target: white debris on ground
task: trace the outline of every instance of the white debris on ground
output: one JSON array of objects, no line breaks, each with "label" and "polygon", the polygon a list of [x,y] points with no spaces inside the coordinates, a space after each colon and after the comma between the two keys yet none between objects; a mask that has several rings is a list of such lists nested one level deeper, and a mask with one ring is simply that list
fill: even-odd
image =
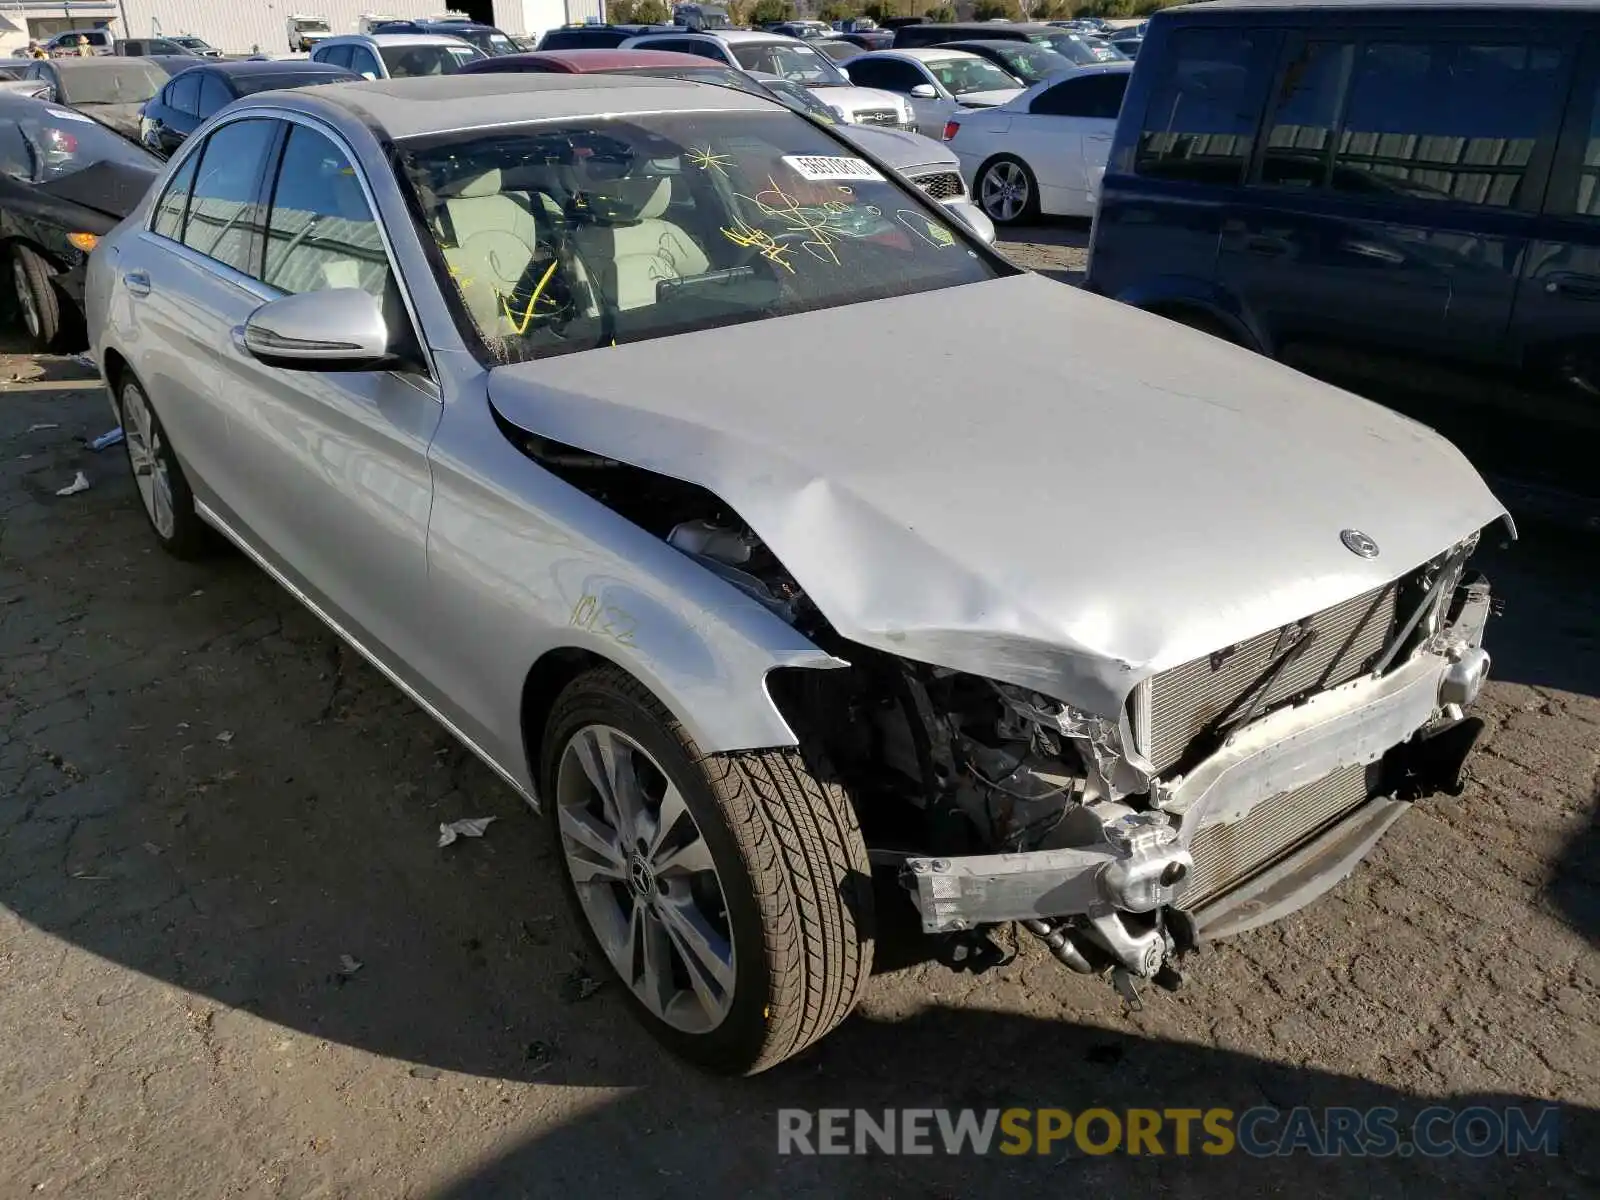
[{"label": "white debris on ground", "polygon": [[441,849],[453,843],[460,837],[481,838],[486,829],[496,818],[491,816],[486,818],[465,819],[440,824],[438,845]]}]

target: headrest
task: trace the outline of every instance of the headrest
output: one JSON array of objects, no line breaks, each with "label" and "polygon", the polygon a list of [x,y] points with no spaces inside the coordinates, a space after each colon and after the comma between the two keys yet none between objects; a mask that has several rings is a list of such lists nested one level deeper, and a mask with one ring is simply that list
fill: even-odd
[{"label": "headrest", "polygon": [[502,172],[497,168],[493,168],[477,176],[471,176],[450,182],[439,189],[439,194],[446,199],[469,198],[478,198],[497,195],[502,192]]},{"label": "headrest", "polygon": [[654,192],[641,208],[638,220],[655,220],[660,218],[667,212],[672,196],[671,177],[662,177]]}]

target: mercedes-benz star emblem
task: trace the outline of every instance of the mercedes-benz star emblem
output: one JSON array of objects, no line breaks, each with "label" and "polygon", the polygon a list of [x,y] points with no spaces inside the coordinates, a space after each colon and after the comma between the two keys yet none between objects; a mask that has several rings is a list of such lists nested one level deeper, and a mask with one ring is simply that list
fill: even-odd
[{"label": "mercedes-benz star emblem", "polygon": [[1340,533],[1341,540],[1345,547],[1353,553],[1365,559],[1373,559],[1379,555],[1379,548],[1376,542],[1368,535],[1358,530],[1352,529],[1345,529]]}]

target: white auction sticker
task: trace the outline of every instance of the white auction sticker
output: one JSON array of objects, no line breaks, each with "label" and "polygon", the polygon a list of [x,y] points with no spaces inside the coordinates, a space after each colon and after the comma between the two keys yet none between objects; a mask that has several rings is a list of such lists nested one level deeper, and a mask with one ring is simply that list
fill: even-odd
[{"label": "white auction sticker", "polygon": [[822,156],[783,156],[782,161],[808,181],[830,181],[853,180],[881,181],[885,178],[869,163],[858,158]]}]

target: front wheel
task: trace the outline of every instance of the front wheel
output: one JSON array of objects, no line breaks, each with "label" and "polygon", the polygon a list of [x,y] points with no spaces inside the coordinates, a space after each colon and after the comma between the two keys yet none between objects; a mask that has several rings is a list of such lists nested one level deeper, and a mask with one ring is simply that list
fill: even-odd
[{"label": "front wheel", "polygon": [[974,189],[981,209],[996,225],[1012,225],[1036,218],[1039,210],[1038,188],[1036,180],[1029,168],[1018,159],[1002,155],[985,164],[976,176]]},{"label": "front wheel", "polygon": [[54,349],[63,329],[63,317],[58,294],[52,281],[53,269],[39,254],[26,245],[13,244],[8,252],[10,271],[19,315],[33,352],[44,353]]},{"label": "front wheel", "polygon": [[731,1074],[754,1074],[798,1053],[833,1029],[851,1011],[870,974],[873,946],[870,866],[853,807],[840,787],[813,774],[793,748],[706,755],[650,693],[624,671],[606,666],[579,676],[560,695],[545,728],[540,779],[543,808],[562,853],[564,883],[591,942],[618,978],[637,1017],[671,1050],[703,1066]]}]

